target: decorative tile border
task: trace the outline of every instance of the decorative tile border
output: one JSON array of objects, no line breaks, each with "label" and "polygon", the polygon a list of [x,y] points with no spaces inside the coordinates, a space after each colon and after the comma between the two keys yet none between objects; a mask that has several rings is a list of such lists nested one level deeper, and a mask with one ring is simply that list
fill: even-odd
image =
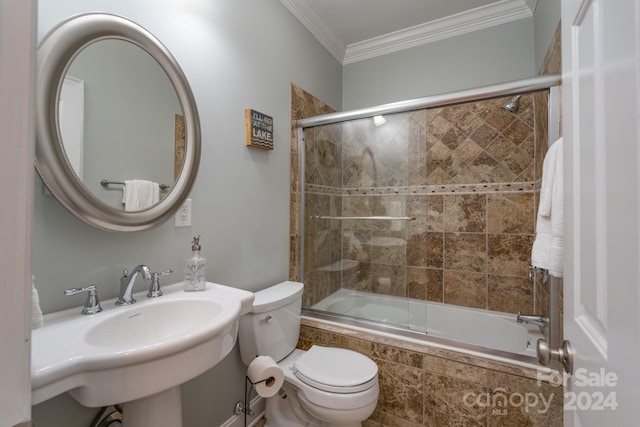
[{"label": "decorative tile border", "polygon": [[352,188],[340,188],[311,184],[305,184],[305,192],[314,194],[333,195],[416,195],[439,194],[482,194],[498,192],[516,192],[531,193],[540,187],[537,182],[513,182],[509,183],[460,184],[438,185],[408,186],[386,187]]}]

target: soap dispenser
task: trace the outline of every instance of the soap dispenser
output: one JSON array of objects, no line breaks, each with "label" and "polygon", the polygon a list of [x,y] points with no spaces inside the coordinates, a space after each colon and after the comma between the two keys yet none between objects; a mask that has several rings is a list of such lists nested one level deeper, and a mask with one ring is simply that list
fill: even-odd
[{"label": "soap dispenser", "polygon": [[185,267],[184,291],[202,291],[206,289],[206,259],[200,255],[201,247],[199,242],[200,236],[193,237],[192,246],[192,257],[186,260]]}]

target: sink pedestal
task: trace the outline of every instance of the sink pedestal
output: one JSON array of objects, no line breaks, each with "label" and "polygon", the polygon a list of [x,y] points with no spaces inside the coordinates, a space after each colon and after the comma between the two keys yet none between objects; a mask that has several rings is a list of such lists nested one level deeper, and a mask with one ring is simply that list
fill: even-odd
[{"label": "sink pedestal", "polygon": [[181,392],[180,386],[176,386],[165,391],[148,397],[133,401],[127,402],[123,404],[123,427],[182,427]]}]

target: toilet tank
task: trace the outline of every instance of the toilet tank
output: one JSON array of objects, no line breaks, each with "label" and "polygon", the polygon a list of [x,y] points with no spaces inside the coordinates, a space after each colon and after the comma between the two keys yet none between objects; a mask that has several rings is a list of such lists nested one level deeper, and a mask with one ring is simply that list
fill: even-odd
[{"label": "toilet tank", "polygon": [[256,357],[261,355],[270,356],[277,362],[283,359],[295,349],[299,337],[303,287],[303,283],[287,281],[256,292],[251,313],[241,316],[238,335],[238,339],[243,363],[248,366]]}]

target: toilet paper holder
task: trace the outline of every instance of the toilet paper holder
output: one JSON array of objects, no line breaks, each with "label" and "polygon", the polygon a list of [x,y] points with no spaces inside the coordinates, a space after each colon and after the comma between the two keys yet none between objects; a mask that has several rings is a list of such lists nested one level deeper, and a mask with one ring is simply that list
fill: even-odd
[{"label": "toilet paper holder", "polygon": [[240,401],[236,402],[234,409],[234,414],[239,415],[243,414],[246,415],[253,416],[254,412],[250,408],[249,391],[248,382],[253,386],[260,383],[267,382],[267,385],[269,385],[269,381],[275,382],[275,378],[271,377],[258,381],[254,383],[248,376],[245,376],[245,385],[244,402]]}]

